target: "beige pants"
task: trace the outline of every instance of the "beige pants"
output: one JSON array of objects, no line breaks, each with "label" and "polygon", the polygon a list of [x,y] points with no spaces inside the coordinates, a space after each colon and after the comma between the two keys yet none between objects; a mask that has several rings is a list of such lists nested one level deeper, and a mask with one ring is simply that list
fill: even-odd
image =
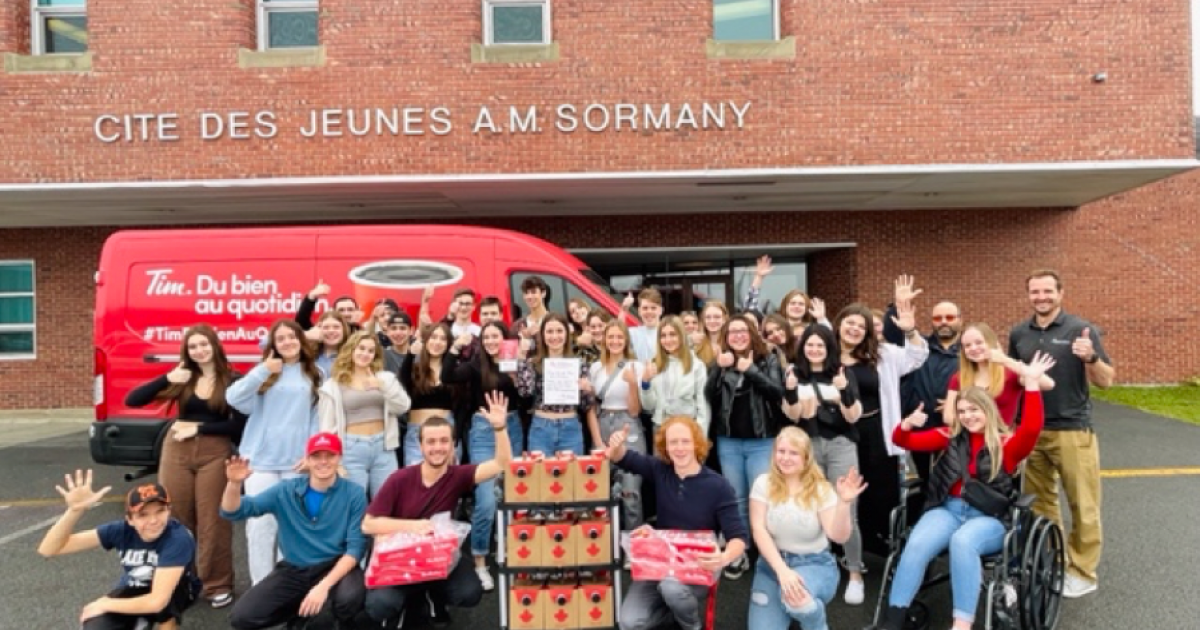
[{"label": "beige pants", "polygon": [[1061,527],[1062,522],[1059,500],[1058,483],[1061,479],[1071,513],[1072,528],[1067,539],[1067,570],[1078,576],[1095,582],[1103,544],[1101,521],[1101,490],[1098,439],[1094,432],[1087,430],[1043,431],[1034,451],[1027,460],[1025,471],[1025,491],[1037,497],[1033,507],[1036,514],[1052,520]]}]

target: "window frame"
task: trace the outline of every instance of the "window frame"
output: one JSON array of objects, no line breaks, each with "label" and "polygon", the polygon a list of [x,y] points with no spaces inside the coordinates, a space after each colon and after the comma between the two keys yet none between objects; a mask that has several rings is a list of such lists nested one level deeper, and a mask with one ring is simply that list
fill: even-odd
[{"label": "window frame", "polygon": [[32,321],[28,324],[8,324],[0,323],[0,333],[7,332],[30,332],[33,350],[29,353],[8,353],[0,352],[0,362],[4,361],[25,360],[36,359],[37,351],[37,303],[36,262],[32,259],[9,259],[0,261],[0,266],[9,266],[28,265],[30,270],[30,277],[31,291],[5,292],[0,291],[0,297],[29,297],[32,301]]},{"label": "window frame", "polygon": [[44,32],[47,20],[52,18],[77,17],[87,18],[87,0],[80,5],[61,6],[57,7],[51,6],[39,6],[39,0],[30,0],[31,54],[36,56],[49,55],[79,55],[90,51],[90,41],[86,46],[86,50],[82,53],[58,53],[46,52],[45,48],[46,42]]},{"label": "window frame", "polygon": [[[782,39],[781,30],[781,0],[769,0],[772,5],[772,29],[773,37],[770,41],[778,42]],[[716,17],[715,13],[717,0],[713,0],[712,6],[714,10],[712,28],[713,26],[712,37],[713,41],[725,43],[731,42],[760,41],[765,40],[742,40],[716,39]]]},{"label": "window frame", "polygon": [[[551,28],[551,0],[481,0],[482,8],[483,42],[485,46],[548,46],[554,42]],[[539,42],[496,42],[494,37],[493,8],[506,7],[537,6],[542,9],[542,20],[543,40]]]},{"label": "window frame", "polygon": [[256,0],[257,28],[257,50],[261,52],[275,50],[305,50],[320,47],[320,35],[318,27],[318,40],[311,46],[270,47],[269,16],[273,13],[294,13],[313,12],[317,14],[319,23],[319,0]]}]

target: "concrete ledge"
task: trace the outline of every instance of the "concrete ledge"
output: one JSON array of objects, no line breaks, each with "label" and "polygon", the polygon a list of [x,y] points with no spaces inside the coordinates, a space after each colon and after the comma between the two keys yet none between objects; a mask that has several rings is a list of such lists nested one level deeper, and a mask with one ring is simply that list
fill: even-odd
[{"label": "concrete ledge", "polygon": [[94,421],[94,409],[90,407],[82,408],[42,409],[8,410],[0,411],[0,426],[15,424],[45,424],[56,423],[89,424]]},{"label": "concrete ledge", "polygon": [[530,63],[559,61],[559,47],[557,42],[543,45],[495,45],[487,46],[476,43],[471,44],[471,63]]},{"label": "concrete ledge", "polygon": [[7,52],[4,56],[4,68],[6,73],[53,73],[90,72],[92,68],[92,52],[85,53],[57,54],[33,55],[23,55]]},{"label": "concrete ledge", "polygon": [[742,60],[765,59],[796,59],[796,45],[794,35],[779,40],[753,41],[718,41],[711,39],[706,40],[706,54],[709,59],[735,59]]},{"label": "concrete ledge", "polygon": [[242,69],[281,68],[298,67],[320,67],[325,65],[326,58],[324,45],[314,47],[274,49],[261,51],[238,48],[238,66]]}]

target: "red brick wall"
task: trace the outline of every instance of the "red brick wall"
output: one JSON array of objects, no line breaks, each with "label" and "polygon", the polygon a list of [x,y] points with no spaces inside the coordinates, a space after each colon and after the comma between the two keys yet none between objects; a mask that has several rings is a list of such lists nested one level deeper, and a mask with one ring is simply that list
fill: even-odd
[{"label": "red brick wall", "polygon": [[[1075,0],[1008,0],[997,2],[783,0],[783,34],[797,36],[796,60],[709,61],[703,43],[711,32],[711,3],[706,0],[642,0],[638,3],[554,0],[553,36],[561,47],[561,60],[554,63],[471,65],[468,47],[480,39],[480,3],[321,1],[320,36],[329,60],[324,68],[238,70],[237,49],[254,45],[252,0],[194,0],[184,4],[133,0],[95,3],[88,7],[93,73],[0,75],[0,112],[7,148],[0,156],[0,182],[264,177],[356,174],[567,171],[1180,158],[1192,156],[1188,0],[1164,0],[1148,13],[1143,3]],[[479,106],[577,104],[696,102],[752,100],[747,129],[718,131],[559,133],[545,120],[540,134],[473,135],[469,130]],[[454,132],[448,136],[306,139],[295,131],[309,108],[447,106],[454,111]],[[175,112],[181,116],[184,138],[177,142],[103,144],[92,136],[92,123],[99,113]],[[281,134],[273,140],[198,140],[194,123],[200,111],[275,110]],[[14,26],[17,1],[0,11],[0,50],[21,50],[29,28]],[[1110,79],[1101,85],[1090,81],[1102,69]]]},{"label": "red brick wall", "polygon": [[[1186,340],[1200,335],[1200,290],[1194,281],[1200,271],[1194,252],[1200,244],[1192,205],[1200,190],[1200,174],[1177,178],[1077,210],[972,210],[925,212],[709,214],[694,220],[648,217],[583,217],[572,219],[479,220],[472,223],[522,230],[566,247],[657,247],[821,241],[857,242],[858,248],[820,253],[809,258],[809,283],[813,293],[826,299],[832,314],[853,299],[881,306],[889,300],[894,276],[899,273],[914,274],[925,292],[920,304],[923,314],[939,299],[957,300],[967,321],[986,321],[1002,332],[1030,312],[1022,285],[1027,272],[1036,267],[1056,267],[1065,275],[1067,308],[1101,325],[1122,382],[1170,382],[1200,373],[1200,359],[1186,348]],[[85,406],[90,404],[92,279],[102,242],[110,230],[98,229],[37,229],[0,231],[0,259],[34,258],[37,272],[38,360],[29,362],[0,362],[0,408]]]}]

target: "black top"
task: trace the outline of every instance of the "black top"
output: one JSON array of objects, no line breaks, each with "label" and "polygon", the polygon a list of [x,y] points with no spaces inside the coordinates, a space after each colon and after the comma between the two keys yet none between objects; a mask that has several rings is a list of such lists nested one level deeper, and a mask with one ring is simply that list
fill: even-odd
[{"label": "black top", "polygon": [[1085,364],[1072,353],[1072,343],[1082,335],[1084,329],[1090,329],[1089,334],[1098,359],[1110,365],[1111,361],[1103,346],[1101,331],[1089,322],[1076,316],[1060,311],[1059,315],[1045,328],[1039,328],[1034,317],[1015,325],[1009,335],[1008,355],[1024,362],[1030,361],[1037,350],[1054,357],[1056,364],[1046,374],[1055,381],[1055,388],[1043,393],[1045,421],[1044,430],[1068,430],[1088,428],[1091,424],[1091,410],[1090,389]]},{"label": "black top", "polygon": [[858,363],[847,367],[848,376],[852,375],[857,384],[859,399],[862,403],[862,414],[868,415],[881,409],[880,402],[880,381],[876,367],[862,363]]},{"label": "black top", "polygon": [[[181,420],[200,423],[197,433],[207,435],[227,435],[235,440],[239,440],[246,421],[246,416],[227,405],[227,411],[222,413],[212,409],[208,404],[208,400],[193,394],[178,406],[176,417]],[[165,374],[130,391],[126,397],[125,404],[130,407],[144,407],[161,401],[156,396],[172,385]],[[235,381],[241,376],[235,373],[233,380]]]},{"label": "black top", "polygon": [[[401,383],[410,397],[411,401],[410,411],[427,409],[454,410],[453,394],[447,382],[443,379],[439,386],[433,388],[426,392],[417,392],[413,378],[414,356],[409,352],[402,360],[398,376]],[[449,356],[448,352],[443,357],[443,374],[445,361]]]},{"label": "black top", "polygon": [[[479,359],[463,360],[458,355],[449,352],[443,357],[441,379],[443,383],[469,385],[471,406],[468,411],[473,414],[479,409],[487,407],[485,394],[490,392],[484,390]],[[492,391],[499,391],[507,397],[509,411],[525,410],[531,402],[519,395],[514,380],[510,374],[500,372],[496,381],[497,385]]]},{"label": "black top", "polygon": [[751,386],[744,381],[736,390],[729,417],[730,438],[748,439],[760,437],[755,434],[753,420],[751,400]]},{"label": "black top", "polygon": [[[816,434],[823,438],[832,439],[842,435],[854,441],[858,441],[858,431],[854,424],[847,422],[842,414],[840,401],[842,396],[829,397],[821,396],[818,399],[818,415],[814,418]],[[848,370],[846,374],[847,386],[845,392],[846,398],[852,401],[859,399],[858,387],[854,370]],[[808,383],[812,385],[815,392],[819,392],[818,385],[832,385],[833,375],[825,372],[813,373]]]}]

